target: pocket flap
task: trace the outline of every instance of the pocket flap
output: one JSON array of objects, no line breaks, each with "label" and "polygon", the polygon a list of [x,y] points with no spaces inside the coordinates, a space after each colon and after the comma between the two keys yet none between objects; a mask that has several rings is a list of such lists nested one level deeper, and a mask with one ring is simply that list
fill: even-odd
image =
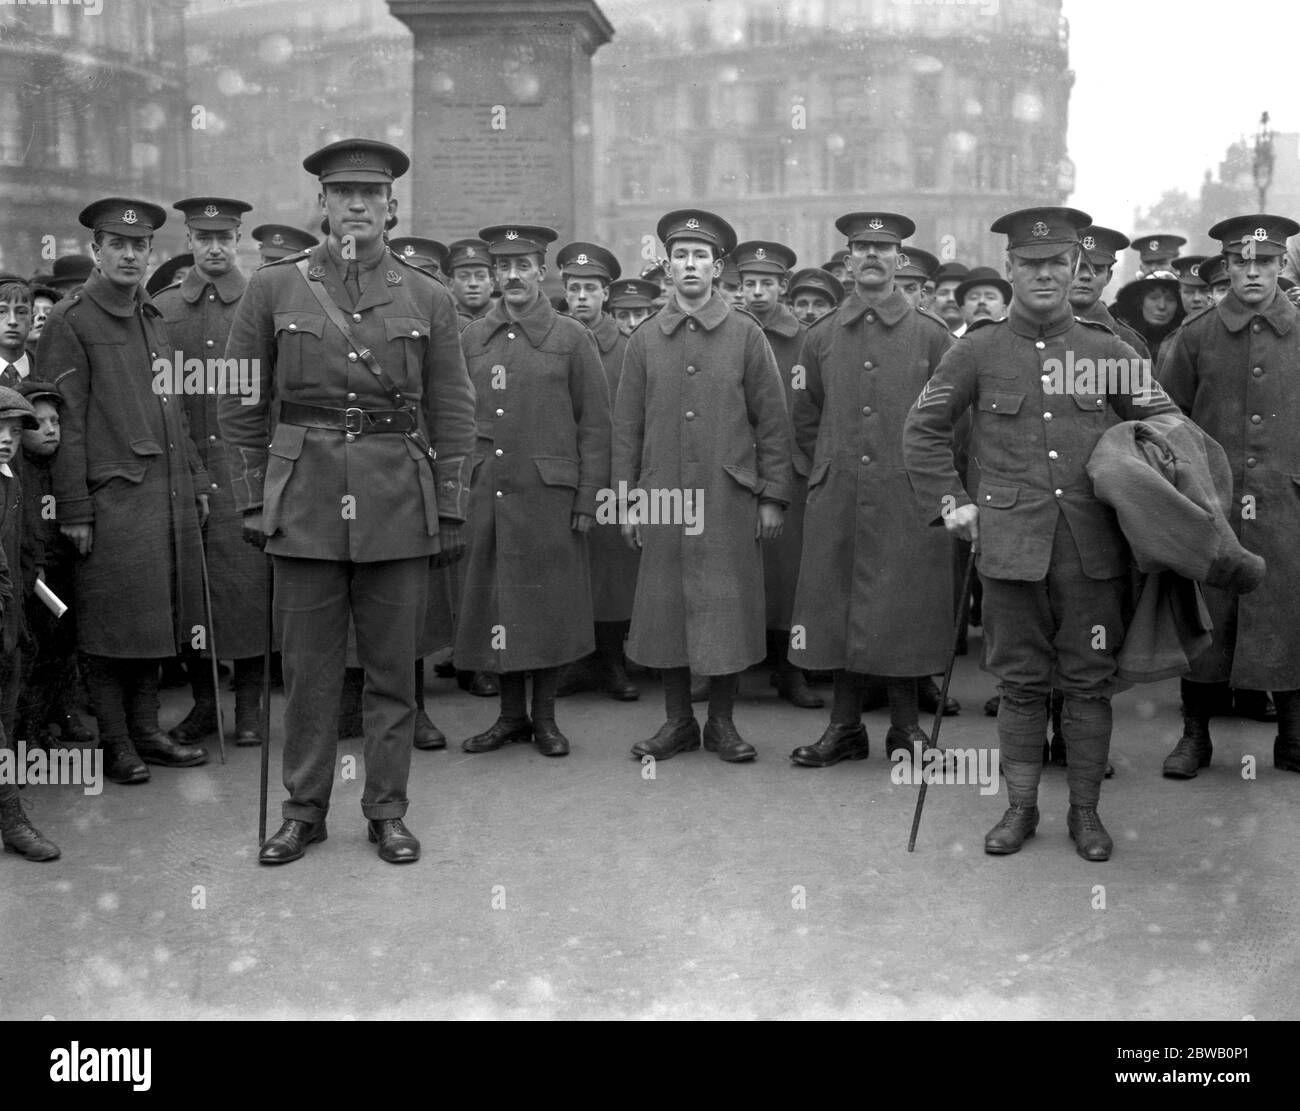
[{"label": "pocket flap", "polygon": [[1019,491],[1019,487],[987,484],[981,486],[978,504],[979,508],[1009,508],[1017,501]]},{"label": "pocket flap", "polygon": [[305,439],[307,429],[302,426],[281,423],[277,427],[272,441],[268,450],[271,455],[290,460],[295,460],[300,457]]},{"label": "pocket flap", "polygon": [[980,411],[993,413],[1001,415],[1013,415],[1018,414],[1026,394],[996,391],[982,392],[978,400],[978,406]]},{"label": "pocket flap", "polygon": [[733,464],[724,464],[723,469],[741,485],[752,492],[757,493],[759,488],[759,481],[756,472],[749,468]]},{"label": "pocket flap", "polygon": [[809,490],[817,486],[824,481],[829,469],[830,464],[830,460],[823,460],[815,464],[812,468],[808,477],[808,486]]},{"label": "pocket flap", "polygon": [[146,475],[148,464],[143,461],[131,461],[130,460],[88,464],[86,470],[87,486],[93,490],[112,478],[121,478],[135,484],[141,483]]},{"label": "pocket flap", "polygon": [[306,333],[318,338],[322,337],[325,321],[324,314],[297,311],[273,312],[274,329],[276,333],[286,332],[292,334]]},{"label": "pocket flap", "polygon": [[401,338],[412,339],[427,338],[430,333],[430,326],[428,321],[415,317],[386,317],[384,321],[385,325],[386,339],[390,341]]},{"label": "pocket flap", "polygon": [[1076,406],[1084,411],[1095,412],[1103,411],[1106,407],[1106,399],[1105,395],[1089,394],[1076,394],[1072,395]]},{"label": "pocket flap", "polygon": [[579,484],[580,467],[577,461],[561,457],[534,456],[534,460],[543,483],[552,486],[565,486],[577,491]]},{"label": "pocket flap", "polygon": [[130,445],[134,453],[138,455],[149,456],[158,455],[162,455],[162,448],[157,442],[151,439],[130,440]]}]

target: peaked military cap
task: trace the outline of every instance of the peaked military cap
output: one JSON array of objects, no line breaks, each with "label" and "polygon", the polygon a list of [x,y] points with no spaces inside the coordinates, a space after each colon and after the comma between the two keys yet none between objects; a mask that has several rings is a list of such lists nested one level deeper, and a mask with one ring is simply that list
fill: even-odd
[{"label": "peaked military cap", "polygon": [[1207,286],[1211,286],[1229,281],[1228,264],[1226,256],[1221,253],[1207,257],[1198,267],[1198,276]]},{"label": "peaked military cap", "polygon": [[14,388],[34,406],[36,402],[41,400],[50,401],[62,408],[65,400],[64,396],[55,384],[47,381],[33,379],[29,377],[19,382]]},{"label": "peaked military cap", "polygon": [[1082,231],[1091,224],[1091,217],[1081,210],[1056,206],[1039,206],[1016,211],[999,217],[990,227],[991,231],[1008,236],[1007,251],[1032,260],[1051,258],[1079,245]]},{"label": "peaked military cap", "polygon": [[728,222],[715,214],[699,209],[682,209],[669,212],[659,220],[656,230],[657,236],[667,248],[674,239],[685,238],[711,243],[718,255],[730,255],[737,242],[737,234]]},{"label": "peaked military cap", "polygon": [[477,238],[464,238],[449,244],[447,269],[448,273],[461,266],[490,266],[488,245],[484,240]]},{"label": "peaked military cap", "polygon": [[844,234],[849,243],[864,241],[900,244],[915,233],[915,223],[908,218],[899,214],[886,212],[855,212],[844,215],[835,221],[836,228]]},{"label": "peaked military cap", "polygon": [[838,305],[845,295],[844,287],[840,281],[822,267],[799,270],[792,276],[789,287],[789,293],[791,297],[800,290],[815,292],[828,298],[833,304]]},{"label": "peaked military cap", "polygon": [[1181,284],[1191,286],[1202,287],[1206,284],[1200,276],[1201,265],[1206,261],[1206,256],[1194,255],[1189,255],[1177,258],[1170,264]]},{"label": "peaked military cap", "polygon": [[241,214],[252,210],[252,205],[235,199],[214,197],[197,197],[177,201],[172,207],[184,215],[186,225],[196,230],[230,230],[241,226]]},{"label": "peaked military cap", "polygon": [[1144,266],[1162,262],[1167,263],[1177,255],[1178,249],[1185,245],[1187,241],[1184,237],[1166,233],[1151,233],[1144,235],[1134,235],[1131,243],[1132,249],[1137,250]]},{"label": "peaked military cap", "polygon": [[556,256],[556,263],[563,276],[599,278],[608,284],[621,276],[621,267],[612,253],[599,245],[588,242],[577,241],[566,245],[559,250]]},{"label": "peaked military cap", "polygon": [[630,278],[615,281],[610,285],[609,294],[606,304],[609,309],[626,308],[645,309],[652,308],[655,300],[660,294],[659,287],[654,283],[644,279]]},{"label": "peaked military cap", "polygon": [[820,268],[829,272],[835,267],[846,268],[846,260],[849,254],[849,252],[847,248],[841,248],[833,253],[829,260],[823,263]]},{"label": "peaked military cap", "polygon": [[895,272],[896,277],[918,278],[924,280],[930,280],[940,267],[939,259],[932,254],[917,247],[906,245],[901,247]]},{"label": "peaked military cap", "polygon": [[724,260],[722,269],[717,280],[720,284],[731,286],[739,286],[741,283],[741,276],[740,271],[732,258],[729,256]]},{"label": "peaked military cap", "polygon": [[1117,260],[1118,253],[1130,246],[1130,239],[1119,231],[1094,224],[1083,229],[1080,238],[1080,244],[1089,263],[1096,267],[1106,267],[1113,266]]},{"label": "peaked military cap", "polygon": [[390,184],[409,170],[410,158],[399,149],[389,144],[369,139],[351,138],[332,143],[316,151],[303,160],[304,169],[318,178],[321,184],[339,181]]},{"label": "peaked military cap", "polygon": [[773,241],[747,241],[734,247],[729,257],[740,273],[746,271],[782,275],[793,269],[797,261],[797,256],[791,248]]},{"label": "peaked military cap", "polygon": [[1241,253],[1247,258],[1257,256],[1269,257],[1285,253],[1287,238],[1300,232],[1300,225],[1288,218],[1269,214],[1238,215],[1221,221],[1209,230],[1209,236],[1222,242],[1224,253]]},{"label": "peaked military cap", "polygon": [[522,224],[496,224],[479,230],[479,237],[487,242],[490,255],[507,256],[537,253],[544,255],[548,246],[558,238],[558,232],[550,227]]},{"label": "peaked military cap", "polygon": [[251,235],[258,243],[261,253],[271,259],[280,258],[306,250],[318,245],[320,241],[315,235],[288,225],[266,224],[253,229]]},{"label": "peaked military cap", "polygon": [[449,256],[449,249],[439,241],[418,237],[400,237],[389,240],[389,248],[406,261],[419,268],[436,267],[445,273]]},{"label": "peaked military cap", "polygon": [[956,301],[960,305],[969,291],[981,285],[988,285],[997,288],[1005,301],[1009,304],[1012,298],[1012,288],[1009,282],[993,268],[980,266],[971,269],[967,275],[957,286],[955,292]]},{"label": "peaked military cap", "polygon": [[145,201],[116,197],[109,197],[94,202],[81,211],[78,222],[94,231],[103,231],[109,234],[136,237],[148,237],[166,223],[166,213],[162,207]]}]

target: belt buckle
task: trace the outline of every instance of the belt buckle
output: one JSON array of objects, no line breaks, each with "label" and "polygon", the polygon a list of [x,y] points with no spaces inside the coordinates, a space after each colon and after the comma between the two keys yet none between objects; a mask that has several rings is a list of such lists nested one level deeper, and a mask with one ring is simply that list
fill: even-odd
[{"label": "belt buckle", "polygon": [[345,426],[345,431],[349,434],[358,435],[363,432],[364,410],[357,407],[350,407],[344,410]]}]

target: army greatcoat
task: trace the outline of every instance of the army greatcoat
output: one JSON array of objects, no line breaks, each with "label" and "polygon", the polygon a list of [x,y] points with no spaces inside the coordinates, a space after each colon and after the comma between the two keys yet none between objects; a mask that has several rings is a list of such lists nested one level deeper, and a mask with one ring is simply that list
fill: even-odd
[{"label": "army greatcoat", "polygon": [[641,524],[642,556],[627,655],[647,667],[688,667],[703,675],[732,674],[761,661],[766,654],[763,564],[757,532],[759,500],[788,506],[792,488],[791,435],[780,372],[759,324],[746,312],[732,311],[715,291],[702,308],[687,313],[674,296],[630,335],[615,410],[613,487],[646,497],[646,509],[679,507],[678,514],[657,512],[657,522]]},{"label": "army greatcoat", "polygon": [[586,536],[572,529],[573,513],[596,516],[598,494],[609,482],[610,407],[605,374],[592,333],[576,319],[558,314],[542,294],[516,319],[501,300],[460,335],[476,394],[477,442],[474,453],[468,547],[461,574],[463,584],[454,658],[457,668],[506,673],[559,666],[587,655],[594,647],[590,567]]},{"label": "army greatcoat", "polygon": [[1231,681],[1234,687],[1264,690],[1300,689],[1300,629],[1296,621],[1297,586],[1300,582],[1300,336],[1297,310],[1280,290],[1266,307],[1246,305],[1232,291],[1219,303],[1189,318],[1168,342],[1172,350],[1162,351],[1161,382],[1175,403],[1226,450],[1232,473],[1233,503],[1230,521],[1243,546],[1265,558],[1266,572],[1262,584],[1250,594],[1239,596],[1204,587],[1214,626],[1215,644],[1193,663],[1192,680]]},{"label": "army greatcoat", "polygon": [[793,623],[804,639],[792,638],[791,660],[802,667],[905,677],[926,675],[943,670],[952,637],[952,543],[945,531],[933,528],[913,500],[903,462],[902,427],[908,411],[953,340],[939,318],[914,309],[896,289],[874,307],[855,294],[808,329],[800,359],[806,374],[806,388],[796,392],[794,419],[796,444],[813,461],[809,477],[804,546]]},{"label": "army greatcoat", "polygon": [[74,614],[80,651],[115,658],[160,658],[172,656],[191,643],[193,628],[206,626],[201,579],[201,538],[195,493],[207,491],[208,479],[188,432],[183,404],[164,376],[156,376],[153,363],[172,349],[158,309],[141,287],[125,293],[95,270],[82,287],[53,308],[38,344],[42,371],[62,392],[61,443],[52,471],[58,523],[93,525],[91,554],[76,560]]}]

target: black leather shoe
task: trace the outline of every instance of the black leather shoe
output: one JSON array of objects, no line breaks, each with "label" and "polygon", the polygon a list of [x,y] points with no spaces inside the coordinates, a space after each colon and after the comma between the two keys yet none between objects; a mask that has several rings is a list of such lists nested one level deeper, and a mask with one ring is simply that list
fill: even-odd
[{"label": "black leather shoe", "polygon": [[135,784],[149,781],[151,775],[147,767],[129,741],[116,743],[108,742],[101,746],[104,754],[104,774],[110,781],[120,784]]},{"label": "black leather shoe", "polygon": [[430,719],[424,709],[420,708],[417,712],[414,736],[414,747],[423,750],[430,750],[445,749],[447,744],[446,737]]},{"label": "black leather shoe", "polygon": [[537,749],[542,755],[556,757],[568,755],[570,751],[569,741],[559,729],[554,721],[542,720],[534,720],[532,730],[534,739]]},{"label": "black leather shoe", "polygon": [[205,764],[208,759],[207,751],[202,746],[177,744],[166,734],[160,731],[131,738],[137,753],[145,763],[171,767],[189,767]]},{"label": "black leather shoe", "polygon": [[[918,708],[928,714],[934,714],[938,705],[941,690],[932,677],[926,676],[918,681]],[[943,716],[956,716],[960,711],[960,703],[949,695],[944,702]]]},{"label": "black leather shoe", "polygon": [[300,820],[289,819],[284,821],[280,829],[263,843],[259,851],[258,860],[260,864],[273,865],[291,862],[301,858],[305,853],[307,845],[324,841],[328,838],[324,818],[315,824]]},{"label": "black leather shoe", "polygon": [[454,665],[450,660],[446,660],[433,666],[433,674],[439,678],[455,678],[457,673]]},{"label": "black leather shoe", "polygon": [[475,672],[468,686],[468,693],[478,697],[497,697],[500,692],[499,683],[495,674],[484,672]]},{"label": "black leather shoe", "polygon": [[716,753],[723,762],[739,763],[753,761],[757,755],[756,749],[740,737],[731,719],[720,720],[710,717],[706,722],[703,732],[703,746],[705,750]]},{"label": "black leather shoe", "polygon": [[215,734],[217,730],[215,706],[201,706],[196,704],[181,722],[168,731],[167,735],[174,743],[182,745],[195,745],[207,737]]},{"label": "black leather shoe", "polygon": [[259,730],[255,729],[242,729],[237,731],[235,738],[235,744],[239,747],[254,747],[259,746],[264,742]]},{"label": "black leather shoe", "polygon": [[631,750],[633,756],[639,759],[646,756],[650,756],[657,760],[666,760],[679,753],[698,750],[702,744],[699,723],[693,718],[688,719],[668,720],[659,729],[653,737],[636,743]]},{"label": "black leather shoe", "polygon": [[918,726],[907,729],[891,726],[886,736],[886,758],[892,762],[896,752],[905,752],[910,759],[915,761],[918,750],[935,748],[927,733]]},{"label": "black leather shoe", "polygon": [[850,725],[838,724],[831,722],[816,743],[796,748],[789,758],[798,765],[817,768],[828,767],[846,759],[859,760],[869,758],[869,745],[866,727],[860,723]]},{"label": "black leather shoe", "polygon": [[5,852],[18,854],[31,861],[42,862],[58,859],[61,855],[58,847],[31,824],[23,810],[24,800],[16,793],[0,802],[0,838]]},{"label": "black leather shoe", "polygon": [[378,854],[384,861],[397,864],[417,862],[420,857],[420,843],[404,824],[400,818],[368,820],[368,838],[370,842],[378,844]]},{"label": "black leather shoe", "polygon": [[1000,705],[1000,695],[994,695],[984,703],[984,714],[987,716],[997,717]]},{"label": "black leather shoe", "polygon": [[1286,770],[1294,772],[1300,772],[1300,740],[1280,737],[1275,738],[1273,754],[1274,767],[1279,770]]},{"label": "black leather shoe", "polygon": [[770,684],[777,689],[778,696],[798,708],[812,709],[825,707],[824,699],[810,690],[802,672],[796,669],[788,672],[776,672],[771,675]]},{"label": "black leather shoe", "polygon": [[631,680],[621,659],[616,658],[604,662],[603,689],[614,699],[620,701],[632,701],[639,700],[640,693],[637,687]]},{"label": "black leather shoe", "polygon": [[1039,812],[1036,806],[1029,807],[1012,805],[1006,811],[998,823],[986,834],[984,848],[986,853],[992,855],[1009,855],[1020,851],[1025,840],[1034,836],[1039,820]]},{"label": "black leather shoe", "polygon": [[1070,805],[1067,824],[1071,839],[1075,841],[1078,855],[1087,861],[1100,862],[1109,860],[1113,849],[1113,841],[1102,824],[1095,808]]},{"label": "black leather shoe", "polygon": [[1163,762],[1162,773],[1165,778],[1191,779],[1196,777],[1200,768],[1208,766],[1211,761],[1213,748],[1207,729],[1199,729],[1194,719],[1185,719],[1185,728],[1184,733]]},{"label": "black leather shoe", "polygon": [[487,731],[473,736],[464,741],[461,746],[463,751],[473,753],[493,751],[511,743],[529,743],[533,736],[533,726],[527,717],[519,721],[509,721],[499,717]]}]

